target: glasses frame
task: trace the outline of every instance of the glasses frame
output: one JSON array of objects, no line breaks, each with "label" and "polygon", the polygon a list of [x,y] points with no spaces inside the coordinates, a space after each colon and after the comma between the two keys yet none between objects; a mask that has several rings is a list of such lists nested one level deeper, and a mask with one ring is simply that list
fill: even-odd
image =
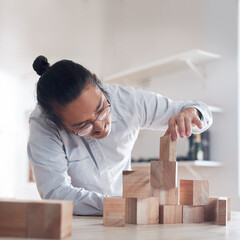
[{"label": "glasses frame", "polygon": [[[98,114],[95,120],[87,124],[79,130],[77,131],[79,132],[75,132],[71,130],[71,132],[78,136],[82,137],[88,134],[92,131],[94,122],[98,121],[102,121],[106,119],[108,117],[111,112],[111,104],[109,100],[105,94],[103,92],[103,94],[106,99],[108,103],[108,106],[104,107]],[[110,110],[106,117],[105,118],[100,120],[101,119],[98,119],[100,114],[106,109],[109,108],[110,108]],[[90,130],[84,134],[80,134],[80,132],[84,129],[90,125],[92,125],[92,126],[91,130]]]}]

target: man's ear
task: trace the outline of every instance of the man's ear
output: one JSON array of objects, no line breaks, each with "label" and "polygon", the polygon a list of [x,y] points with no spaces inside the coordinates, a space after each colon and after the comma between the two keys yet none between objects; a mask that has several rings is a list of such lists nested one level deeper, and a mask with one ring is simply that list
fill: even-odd
[{"label": "man's ear", "polygon": [[95,73],[93,73],[93,77],[97,80],[97,77]]}]

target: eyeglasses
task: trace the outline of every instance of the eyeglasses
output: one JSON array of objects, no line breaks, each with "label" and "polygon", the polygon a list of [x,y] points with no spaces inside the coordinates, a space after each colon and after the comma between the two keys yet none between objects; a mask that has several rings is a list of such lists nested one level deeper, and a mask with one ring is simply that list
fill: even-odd
[{"label": "eyeglasses", "polygon": [[109,105],[102,109],[97,116],[95,120],[90,123],[89,123],[82,128],[76,133],[73,131],[72,132],[76,135],[80,136],[81,137],[86,135],[92,131],[94,122],[98,121],[102,121],[106,119],[109,115],[111,111],[111,105],[108,99],[107,100],[107,101]]}]

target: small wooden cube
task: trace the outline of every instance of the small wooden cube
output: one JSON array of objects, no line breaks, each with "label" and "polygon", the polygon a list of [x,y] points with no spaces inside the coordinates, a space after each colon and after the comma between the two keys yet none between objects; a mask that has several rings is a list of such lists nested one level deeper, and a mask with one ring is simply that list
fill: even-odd
[{"label": "small wooden cube", "polygon": [[178,189],[176,186],[175,188],[171,188],[166,190],[162,190],[157,188],[153,188],[152,191],[152,196],[159,197],[159,204],[162,205],[177,205],[179,204],[178,197]]},{"label": "small wooden cube", "polygon": [[230,221],[231,219],[231,199],[229,196],[227,199],[227,221]]},{"label": "small wooden cube", "polygon": [[162,224],[175,224],[182,223],[182,205],[160,205],[159,210],[159,223]]},{"label": "small wooden cube", "polygon": [[207,180],[180,180],[180,204],[183,205],[191,205],[195,206],[208,205],[209,201],[209,184]]},{"label": "small wooden cube", "polygon": [[20,237],[25,238],[28,236],[26,235],[27,229],[27,202],[23,201],[18,201],[10,200],[4,201],[6,200],[1,200],[0,203],[0,236],[3,237]]},{"label": "small wooden cube", "polygon": [[209,204],[204,206],[204,221],[207,222],[216,222],[216,216],[217,208],[217,204],[218,198],[214,197],[214,198],[212,197],[210,198],[209,199]]},{"label": "small wooden cube", "polygon": [[160,160],[165,161],[176,161],[176,155],[177,143],[171,139],[171,136],[164,136],[160,138]]},{"label": "small wooden cube", "polygon": [[126,223],[137,224],[158,224],[159,222],[159,198],[157,197],[150,197],[148,198],[127,198],[126,201]]},{"label": "small wooden cube", "polygon": [[190,206],[184,205],[183,208],[183,223],[203,223],[204,221],[204,206]]},{"label": "small wooden cube", "polygon": [[217,209],[216,220],[216,224],[219,225],[226,226],[227,224],[227,217],[228,213],[227,208],[227,198],[219,198],[217,202]]},{"label": "small wooden cube", "polygon": [[[226,225],[226,221],[230,221],[231,217],[231,199],[228,197],[213,197],[209,198],[209,204],[204,206],[204,221],[209,222],[214,222],[219,225]],[[225,212],[226,210],[226,214]]]},{"label": "small wooden cube", "polygon": [[163,189],[165,190],[177,187],[177,162],[159,161],[151,161],[151,186],[154,188]]},{"label": "small wooden cube", "polygon": [[67,237],[71,236],[72,230],[73,206],[73,201],[44,200],[42,201],[37,201],[28,203],[27,214],[27,237],[34,238],[49,238],[58,239]]},{"label": "small wooden cube", "polygon": [[150,176],[150,167],[148,171],[145,170],[147,169],[142,170],[130,171],[123,171],[123,197],[126,198],[147,198],[151,196]]},{"label": "small wooden cube", "polygon": [[104,198],[103,205],[103,224],[106,226],[125,226],[125,199],[123,198],[117,198],[107,197],[109,198]]}]

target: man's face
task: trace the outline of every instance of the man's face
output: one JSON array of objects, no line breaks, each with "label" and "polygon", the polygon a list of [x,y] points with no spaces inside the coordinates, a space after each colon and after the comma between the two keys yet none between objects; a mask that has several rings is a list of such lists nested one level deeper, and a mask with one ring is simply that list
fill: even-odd
[{"label": "man's face", "polygon": [[92,130],[87,134],[82,137],[84,137],[100,139],[104,138],[108,136],[111,130],[111,112],[105,120],[99,120],[95,121],[99,113],[110,104],[108,102],[102,91],[98,88],[91,84],[87,84],[85,88],[82,92],[79,97],[64,107],[59,105],[55,106],[55,110],[57,115],[61,117],[62,122],[67,129],[76,133],[88,124],[94,121],[93,125]]}]

